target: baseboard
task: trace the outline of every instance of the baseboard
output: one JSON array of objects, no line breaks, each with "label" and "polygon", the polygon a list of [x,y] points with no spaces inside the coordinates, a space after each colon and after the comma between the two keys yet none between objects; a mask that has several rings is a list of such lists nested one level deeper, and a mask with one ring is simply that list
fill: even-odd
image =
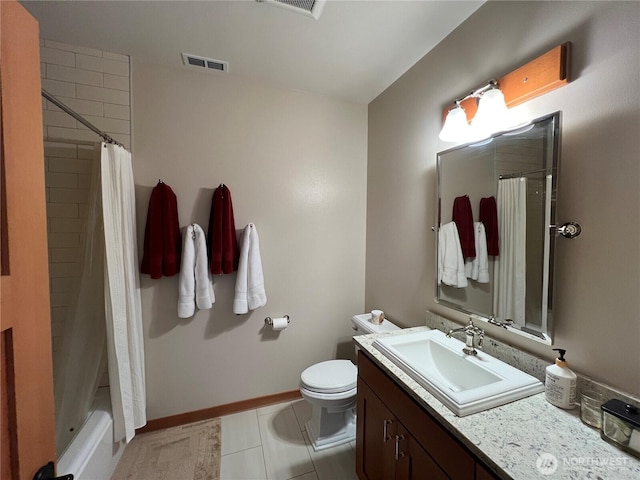
[{"label": "baseboard", "polygon": [[269,405],[297,399],[302,397],[299,390],[295,390],[241,401],[176,415],[149,420],[145,426],[136,430],[136,433],[144,433],[161,429],[168,428],[231,414],[262,407]]}]

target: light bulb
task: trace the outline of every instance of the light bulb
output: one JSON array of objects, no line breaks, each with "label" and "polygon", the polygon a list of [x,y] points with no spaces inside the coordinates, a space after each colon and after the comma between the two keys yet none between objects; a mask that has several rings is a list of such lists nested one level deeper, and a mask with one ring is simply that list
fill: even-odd
[{"label": "light bulb", "polygon": [[448,112],[442,129],[439,135],[440,140],[448,142],[463,142],[469,135],[470,128],[467,119],[465,111],[459,104]]},{"label": "light bulb", "polygon": [[495,88],[487,91],[480,97],[477,113],[471,123],[474,132],[474,136],[481,138],[505,129],[509,124],[509,115],[502,91]]}]

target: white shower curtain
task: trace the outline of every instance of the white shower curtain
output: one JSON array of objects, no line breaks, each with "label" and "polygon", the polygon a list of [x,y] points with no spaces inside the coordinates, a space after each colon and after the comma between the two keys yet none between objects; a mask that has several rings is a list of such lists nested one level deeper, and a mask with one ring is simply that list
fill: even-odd
[{"label": "white shower curtain", "polygon": [[526,193],[527,187],[526,178],[522,178],[500,179],[498,185],[497,203],[500,246],[500,255],[495,259],[494,292],[494,310],[496,318],[503,320],[512,319],[516,325],[525,326],[526,270]]},{"label": "white shower curtain", "polygon": [[144,352],[138,264],[134,184],[130,152],[117,145],[102,143],[101,168],[101,178],[105,247],[105,305],[109,377],[114,420],[114,436],[116,440],[125,439],[128,443],[135,434],[135,429],[146,424],[146,405]]}]

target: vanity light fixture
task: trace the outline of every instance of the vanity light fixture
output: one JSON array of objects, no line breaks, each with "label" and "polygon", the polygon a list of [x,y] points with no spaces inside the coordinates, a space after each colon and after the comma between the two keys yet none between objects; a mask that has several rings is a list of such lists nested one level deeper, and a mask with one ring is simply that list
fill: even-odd
[{"label": "vanity light fixture", "polygon": [[496,80],[491,80],[484,86],[453,102],[455,106],[446,108],[443,116],[444,124],[439,136],[442,141],[462,143],[480,140],[498,132],[514,127],[508,109],[569,83],[569,71],[571,42],[565,42],[528,63]]},{"label": "vanity light fixture", "polygon": [[[444,125],[438,137],[443,141],[452,142],[478,140],[488,136],[509,126],[508,111],[503,94],[494,78],[485,85],[454,101],[455,105],[447,114]],[[461,103],[472,98],[477,100],[477,111],[470,125],[467,120],[467,113]]]}]

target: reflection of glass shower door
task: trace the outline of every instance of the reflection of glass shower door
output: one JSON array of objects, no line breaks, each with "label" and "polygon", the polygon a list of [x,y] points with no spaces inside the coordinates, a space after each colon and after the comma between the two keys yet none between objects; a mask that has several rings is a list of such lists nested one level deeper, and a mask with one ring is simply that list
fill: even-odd
[{"label": "reflection of glass shower door", "polygon": [[527,275],[526,282],[526,319],[523,330],[534,335],[538,335],[540,330],[543,295],[543,267],[545,220],[545,176],[539,173],[531,173],[527,178],[527,205],[526,210],[527,214],[526,249]]},{"label": "reflection of glass shower door", "polygon": [[[545,179],[545,193],[544,216],[544,230],[543,259],[549,259],[550,252],[551,234],[550,230],[551,220],[552,194],[552,175],[547,175]],[[547,293],[549,290],[549,261],[543,261],[542,284],[541,324],[540,329],[541,332],[548,332],[548,301],[549,297]]]}]

